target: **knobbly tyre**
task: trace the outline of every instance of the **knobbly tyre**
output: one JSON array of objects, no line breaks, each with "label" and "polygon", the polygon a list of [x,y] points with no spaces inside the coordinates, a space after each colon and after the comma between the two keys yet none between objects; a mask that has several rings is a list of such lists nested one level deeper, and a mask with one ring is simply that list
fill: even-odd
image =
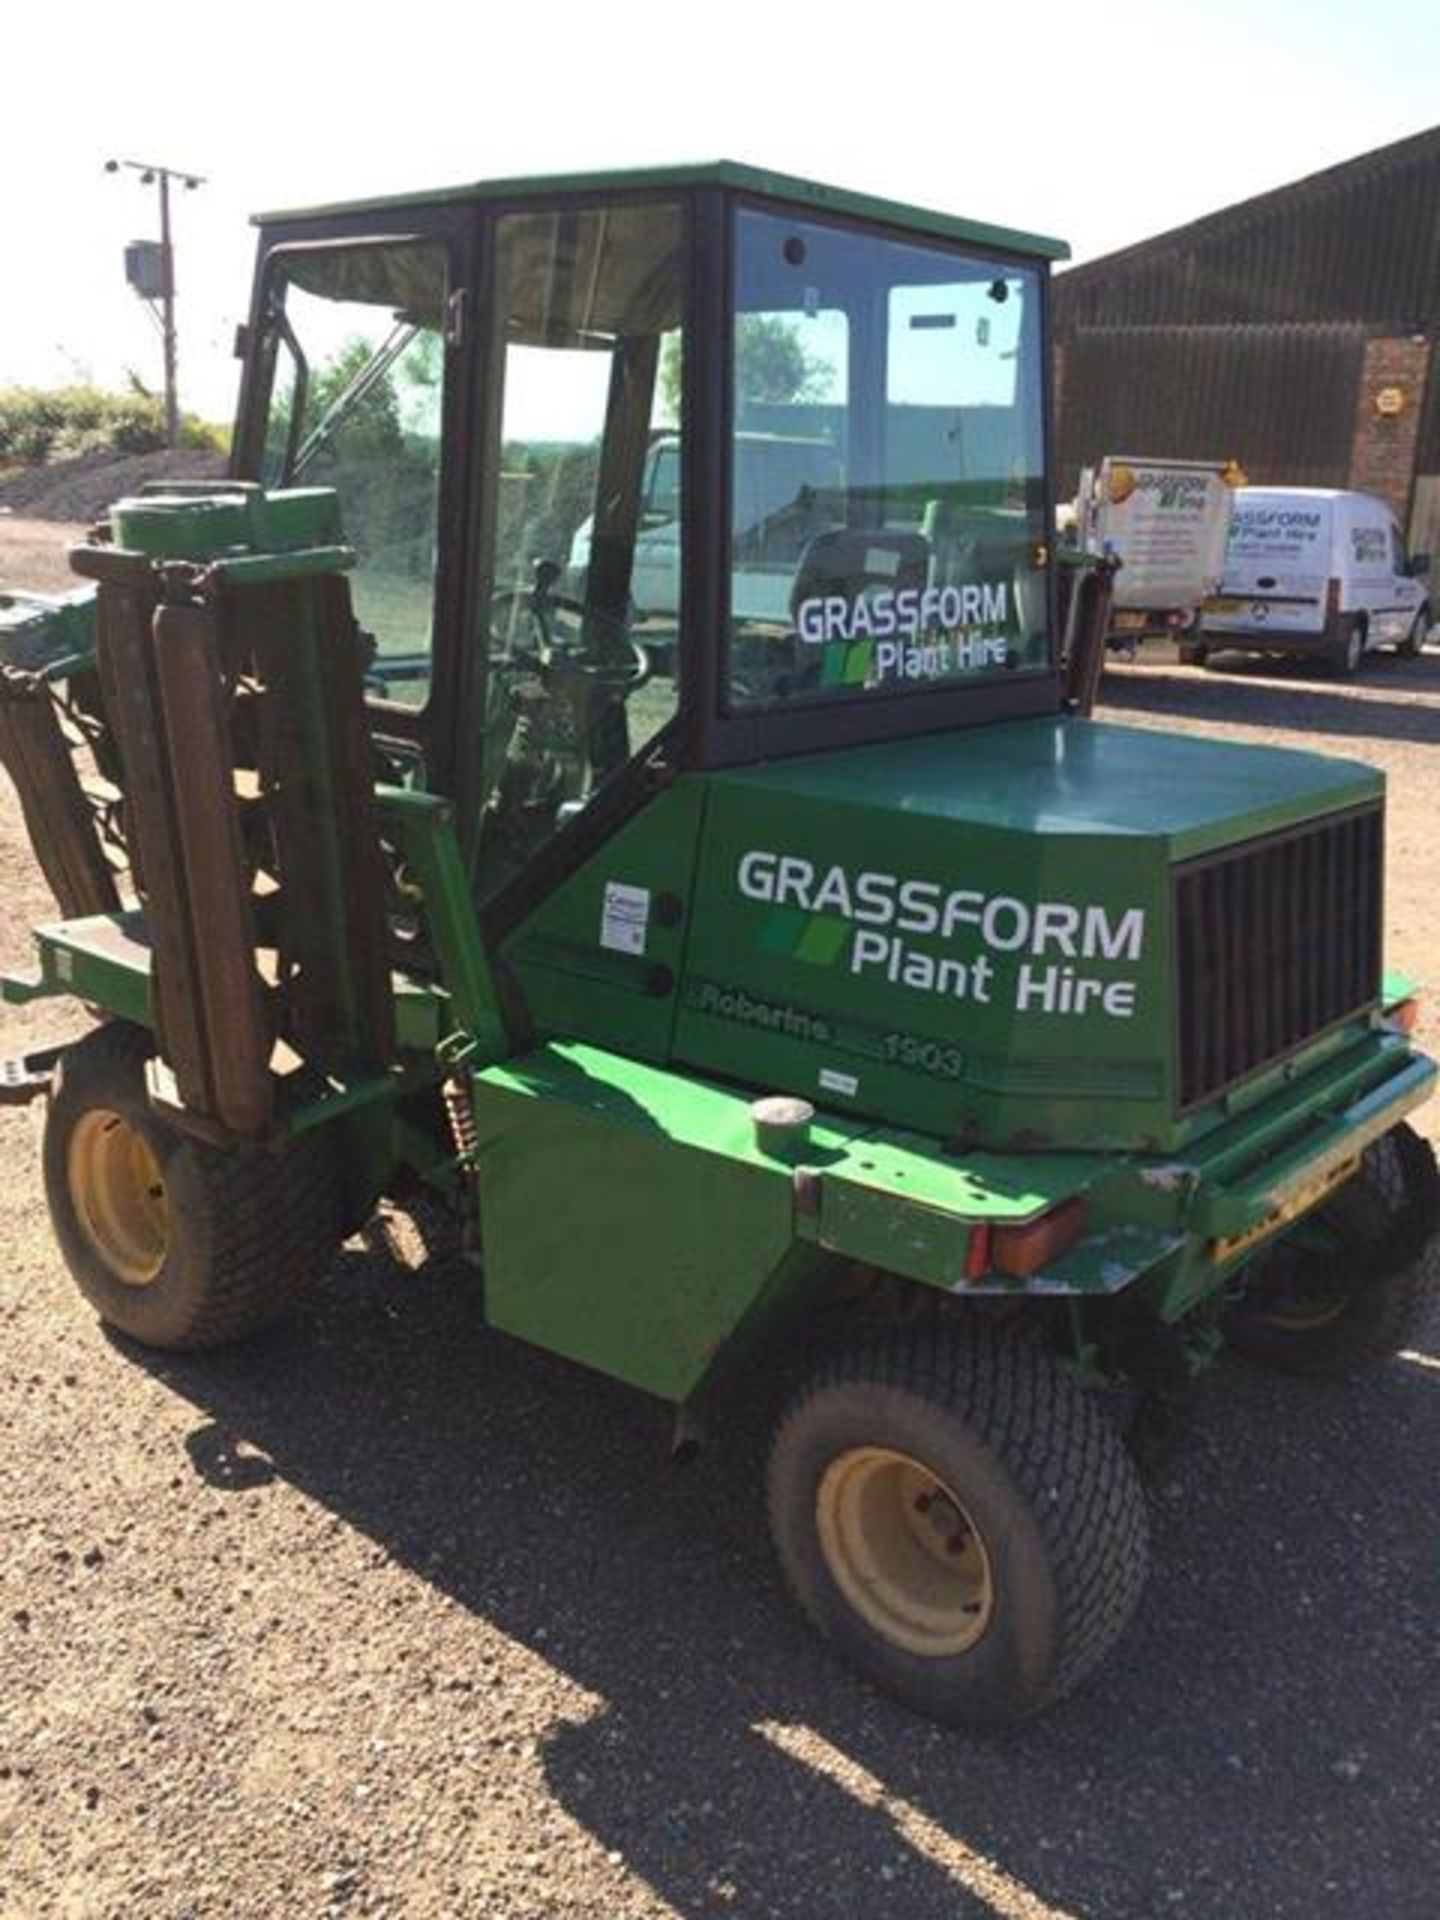
[{"label": "knobbly tyre", "polygon": [[[866,1677],[939,1720],[984,1727],[1031,1716],[1086,1679],[1122,1634],[1147,1570],[1145,1503],[1106,1386],[1170,1393],[1230,1343],[1301,1374],[1345,1374],[1400,1348],[1435,1285],[1435,1165],[1405,1121],[1435,1077],[1408,1037],[1414,1003],[1381,973],[1382,780],[1361,764],[1098,725],[1059,675],[1045,344],[1050,241],[730,166],[514,183],[262,218],[231,481],[126,499],[73,559],[94,600],[23,606],[8,622],[0,740],[62,918],[36,930],[36,970],[4,984],[11,1003],[71,994],[99,1016],[85,1039],[11,1063],[11,1096],[48,1095],[43,1168],[58,1244],[102,1320],[153,1348],[214,1346],[266,1324],[324,1274],[341,1240],[385,1199],[444,1201],[462,1220],[488,1323],[672,1401],[687,1435],[723,1424],[740,1381],[771,1380],[780,1405],[768,1467],[769,1522],[789,1586],[823,1635]],[[758,434],[813,449],[790,494],[751,496],[733,449]],[[1103,568],[1071,592],[1070,663],[1104,640]],[[674,557],[675,591],[631,592],[640,535]],[[675,451],[673,488],[646,479],[658,446]]]}]

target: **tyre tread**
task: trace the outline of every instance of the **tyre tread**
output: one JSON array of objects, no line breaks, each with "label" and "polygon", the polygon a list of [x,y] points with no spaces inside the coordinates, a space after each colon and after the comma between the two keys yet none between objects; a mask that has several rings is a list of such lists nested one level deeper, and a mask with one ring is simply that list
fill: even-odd
[{"label": "tyre tread", "polygon": [[[331,1142],[319,1133],[296,1139],[280,1152],[253,1145],[224,1149],[180,1135],[174,1150],[188,1156],[196,1173],[199,1201],[183,1224],[193,1236],[200,1272],[184,1311],[157,1336],[124,1327],[87,1286],[71,1259],[72,1272],[103,1318],[148,1343],[178,1350],[217,1346],[252,1335],[281,1315],[326,1269],[339,1241],[341,1209],[339,1170]],[[106,1023],[67,1050],[61,1059],[51,1107],[52,1117],[71,1086],[94,1083],[98,1098],[136,1096],[155,1042],[144,1030],[119,1021]],[[69,1210],[58,1166],[52,1166],[47,1145],[47,1182],[57,1229]]]},{"label": "tyre tread", "polygon": [[[838,1350],[820,1365],[777,1425],[772,1450],[818,1396],[851,1384],[887,1387],[950,1411],[978,1432],[1009,1472],[1034,1513],[1047,1543],[1058,1594],[1058,1646],[1047,1675],[1008,1719],[1019,1720],[1042,1711],[1081,1685],[1111,1649],[1135,1610],[1148,1571],[1148,1521],[1143,1492],[1122,1444],[1082,1387],[1064,1375],[1043,1348],[983,1325],[939,1333],[922,1325],[898,1328],[869,1344]],[[804,1611],[824,1630],[813,1606],[791,1578],[790,1585]],[[771,1488],[771,1532],[781,1525]]]}]

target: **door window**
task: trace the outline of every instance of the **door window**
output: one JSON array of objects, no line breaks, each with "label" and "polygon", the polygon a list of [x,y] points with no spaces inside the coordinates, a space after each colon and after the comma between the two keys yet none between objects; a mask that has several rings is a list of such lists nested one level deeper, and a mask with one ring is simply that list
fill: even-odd
[{"label": "door window", "polygon": [[498,220],[495,246],[500,440],[488,573],[488,654],[480,872],[485,892],[504,884],[540,846],[577,819],[615,776],[645,750],[676,712],[683,545],[679,520],[679,474],[685,430],[680,401],[683,222],[676,206],[628,205],[622,208],[517,213]]}]

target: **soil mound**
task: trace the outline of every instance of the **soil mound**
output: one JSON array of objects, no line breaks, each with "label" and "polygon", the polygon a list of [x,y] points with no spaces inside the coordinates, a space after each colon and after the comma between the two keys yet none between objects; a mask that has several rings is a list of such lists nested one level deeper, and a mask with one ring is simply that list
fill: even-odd
[{"label": "soil mound", "polygon": [[0,508],[30,519],[80,523],[97,520],[116,499],[137,491],[146,482],[166,478],[193,480],[224,476],[226,456],[210,450],[181,450],[128,455],[100,452],[22,470],[0,479]]}]

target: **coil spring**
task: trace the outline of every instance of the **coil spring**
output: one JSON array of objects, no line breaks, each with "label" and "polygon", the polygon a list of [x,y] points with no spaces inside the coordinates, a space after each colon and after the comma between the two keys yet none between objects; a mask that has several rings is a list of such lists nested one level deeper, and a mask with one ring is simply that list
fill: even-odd
[{"label": "coil spring", "polygon": [[473,1173],[478,1140],[473,1107],[468,1091],[458,1078],[452,1077],[443,1084],[442,1094],[453,1143],[457,1157],[466,1172]]}]

